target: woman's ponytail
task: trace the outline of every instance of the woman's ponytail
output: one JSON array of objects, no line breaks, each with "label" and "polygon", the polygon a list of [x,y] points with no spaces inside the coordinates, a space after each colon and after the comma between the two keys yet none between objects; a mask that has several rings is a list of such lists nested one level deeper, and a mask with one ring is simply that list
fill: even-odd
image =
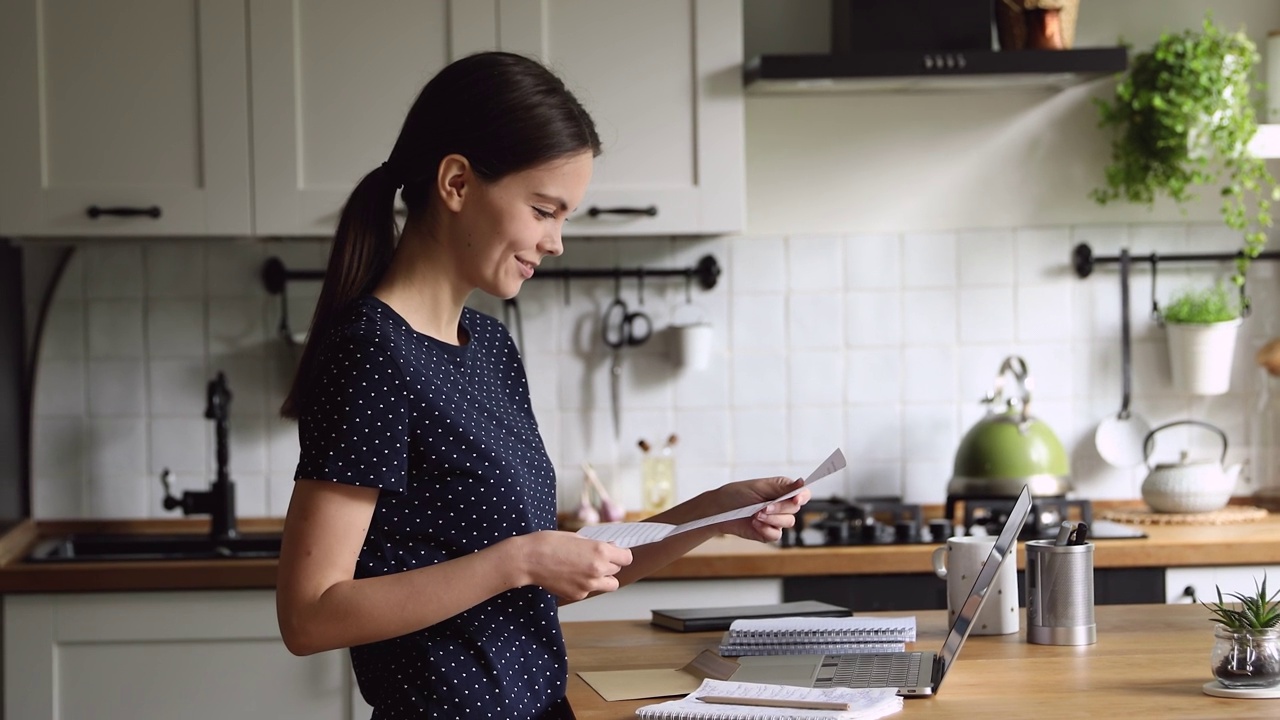
[{"label": "woman's ponytail", "polygon": [[411,217],[428,219],[433,204],[432,191],[442,159],[453,153],[465,157],[480,180],[493,183],[513,173],[556,159],[587,151],[599,155],[600,141],[590,116],[558,77],[533,59],[506,52],[484,52],[464,57],[446,66],[427,83],[408,112],[387,163],[365,176],[353,191],[342,212],[308,340],[291,389],[280,410],[283,416],[297,419],[319,382],[319,352],[343,310],[355,299],[372,291],[384,275],[393,255],[397,236],[394,213],[395,190],[404,186],[402,197]]},{"label": "woman's ponytail", "polygon": [[397,232],[394,213],[395,195],[400,183],[395,179],[392,166],[385,163],[361,179],[353,190],[341,213],[330,255],[321,292],[317,302],[306,343],[290,390],[281,407],[281,415],[296,420],[307,402],[317,378],[318,355],[323,341],[334,322],[351,301],[372,291],[389,265],[395,248]]}]

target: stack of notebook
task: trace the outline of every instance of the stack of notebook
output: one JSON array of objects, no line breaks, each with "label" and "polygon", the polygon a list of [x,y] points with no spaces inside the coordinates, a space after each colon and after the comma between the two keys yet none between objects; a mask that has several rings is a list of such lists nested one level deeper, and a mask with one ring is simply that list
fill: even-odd
[{"label": "stack of notebook", "polygon": [[905,617],[847,617],[841,618],[795,617],[734,621],[722,639],[719,651],[721,656],[827,654],[842,654],[872,652],[903,652],[906,642],[914,642],[916,638],[915,616]]}]

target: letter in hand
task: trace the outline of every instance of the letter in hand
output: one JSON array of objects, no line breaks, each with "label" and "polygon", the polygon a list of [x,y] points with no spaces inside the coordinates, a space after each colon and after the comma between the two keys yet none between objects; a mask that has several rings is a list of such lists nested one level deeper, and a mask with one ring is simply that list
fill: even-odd
[{"label": "letter in hand", "polygon": [[[782,529],[795,526],[795,515],[810,498],[809,489],[802,489],[795,496],[770,504],[748,518],[730,521],[722,526],[723,531],[748,539],[772,543],[781,537]],[[804,487],[804,480],[781,477],[772,477],[730,483],[720,487],[716,492],[719,501],[730,507],[739,507],[767,501]]]},{"label": "letter in hand", "polygon": [[539,585],[566,603],[581,600],[593,594],[618,590],[619,584],[615,576],[623,567],[632,564],[632,554],[629,549],[617,547],[609,543],[588,539],[574,533],[559,531],[541,531],[515,538],[523,543],[522,561],[529,584]]}]

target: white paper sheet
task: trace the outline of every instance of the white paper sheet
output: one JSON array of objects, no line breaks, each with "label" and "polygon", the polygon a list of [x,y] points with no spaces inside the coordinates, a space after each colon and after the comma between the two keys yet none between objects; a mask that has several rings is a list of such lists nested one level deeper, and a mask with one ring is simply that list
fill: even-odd
[{"label": "white paper sheet", "polygon": [[749,517],[770,504],[793,497],[803,489],[812,487],[818,481],[846,467],[846,461],[841,450],[837,448],[822,464],[806,477],[803,486],[777,498],[676,525],[652,522],[609,523],[586,526],[577,533],[587,538],[614,543],[619,547],[628,548],[659,541],[669,536],[734,519]]},{"label": "white paper sheet", "polygon": [[[735,682],[706,679],[697,690],[683,699],[640,707],[635,714],[646,720],[722,719],[727,720],[759,719],[764,720],[787,719],[875,720],[902,710],[903,699],[896,694],[896,688],[849,688],[839,687],[816,689],[791,686]],[[789,701],[817,701],[843,704],[844,710],[787,709],[783,707],[755,707],[739,704],[732,705],[700,701],[704,697],[716,696],[739,698],[749,702],[753,700],[773,701],[784,706]]]}]

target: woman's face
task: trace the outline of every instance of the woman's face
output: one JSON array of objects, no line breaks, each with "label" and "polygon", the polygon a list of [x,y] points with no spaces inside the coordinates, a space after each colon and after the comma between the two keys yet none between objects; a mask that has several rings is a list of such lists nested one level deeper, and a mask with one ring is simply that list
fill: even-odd
[{"label": "woman's face", "polygon": [[579,154],[558,159],[505,177],[495,182],[472,182],[458,215],[462,246],[459,250],[463,275],[471,285],[499,298],[514,297],[545,256],[562,254],[561,230],[568,215],[575,211],[585,194],[593,170],[593,156],[585,151]]}]

